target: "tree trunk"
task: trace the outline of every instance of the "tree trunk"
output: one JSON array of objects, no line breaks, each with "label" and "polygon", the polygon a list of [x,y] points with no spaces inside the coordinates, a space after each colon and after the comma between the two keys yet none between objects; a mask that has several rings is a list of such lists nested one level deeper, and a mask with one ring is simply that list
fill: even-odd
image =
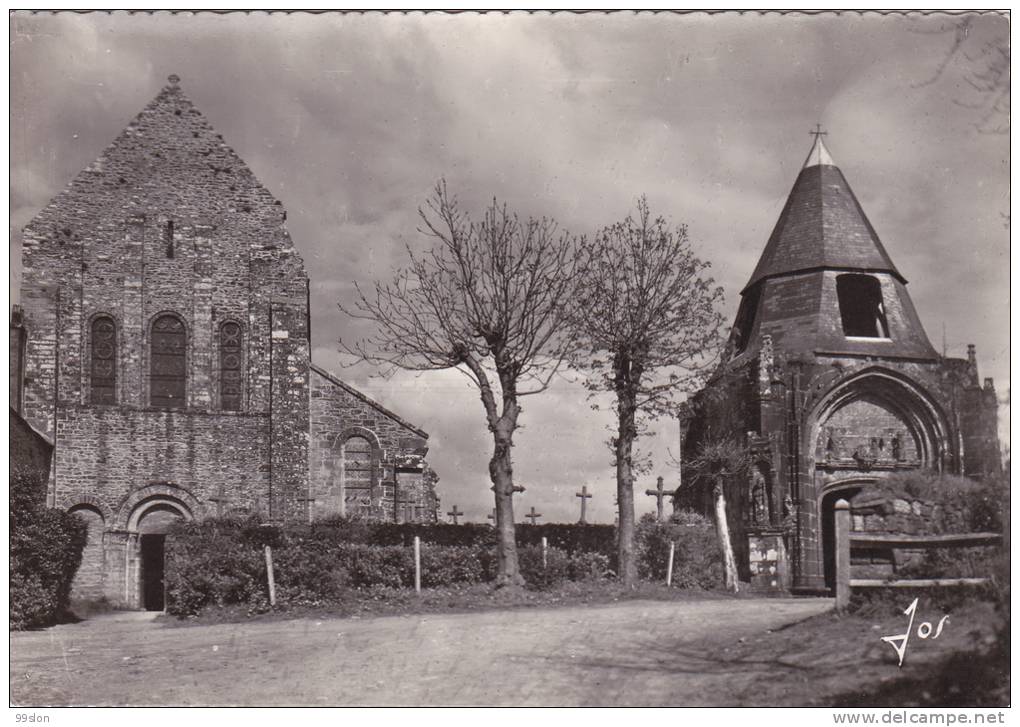
[{"label": "tree trunk", "polygon": [[636,434],[635,419],[635,410],[631,398],[624,392],[618,392],[618,428],[615,453],[617,480],[618,524],[617,532],[618,542],[618,574],[620,582],[627,587],[633,587],[637,578],[637,573],[634,548],[634,509],[633,486],[633,467],[632,463],[633,445]]},{"label": "tree trunk", "polygon": [[717,477],[713,490],[715,509],[715,516],[718,536],[723,559],[724,571],[724,581],[726,589],[735,592],[739,591],[739,582],[733,549],[728,526],[726,503],[722,479]]},{"label": "tree trunk", "polygon": [[522,586],[525,581],[519,570],[512,498],[514,491],[511,456],[512,438],[497,429],[494,433],[495,445],[489,468],[495,494],[496,526],[498,535],[497,550],[497,586]]}]

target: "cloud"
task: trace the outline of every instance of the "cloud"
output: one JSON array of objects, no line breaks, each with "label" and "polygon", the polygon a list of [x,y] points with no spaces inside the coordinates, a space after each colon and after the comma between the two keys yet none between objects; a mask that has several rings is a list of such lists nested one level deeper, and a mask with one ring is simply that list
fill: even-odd
[{"label": "cloud", "polygon": [[[950,354],[962,355],[967,343],[977,343],[982,372],[1008,391],[1008,234],[1001,215],[1009,209],[1009,137],[976,133],[974,111],[961,103],[962,57],[935,83],[925,85],[948,49],[940,15],[614,14],[130,14],[13,14],[11,50],[12,275],[16,275],[20,226],[101,152],[174,72],[186,93],[288,211],[288,226],[311,274],[315,360],[337,370],[336,341],[365,334],[364,325],[341,314],[335,303],[353,301],[354,285],[388,277],[404,261],[404,245],[423,248],[416,212],[440,176],[473,212],[497,195],[525,215],[548,215],[576,234],[588,234],[625,216],[645,193],[654,212],[688,226],[693,242],[726,292],[729,318],[806,155],[815,122],[828,128],[830,148],[901,271],[932,341],[939,348],[944,321]],[[527,400],[514,454],[516,472],[529,489],[519,500],[522,511],[534,504],[548,519],[577,519],[576,489],[588,484],[596,519],[612,522],[613,473],[605,443],[608,413],[592,411],[579,385],[560,382],[547,393]],[[487,460],[491,448],[477,394],[458,373],[401,374],[382,382],[363,366],[337,372],[431,434],[431,458],[440,474],[444,510],[456,503],[477,521],[488,511]],[[677,436],[675,423],[663,422],[647,444],[655,469],[638,487],[653,486],[655,473],[671,478],[667,452]],[[1002,22],[986,16],[972,28],[972,42],[978,45],[1000,33]],[[653,498],[637,497],[640,510],[653,510]]]}]

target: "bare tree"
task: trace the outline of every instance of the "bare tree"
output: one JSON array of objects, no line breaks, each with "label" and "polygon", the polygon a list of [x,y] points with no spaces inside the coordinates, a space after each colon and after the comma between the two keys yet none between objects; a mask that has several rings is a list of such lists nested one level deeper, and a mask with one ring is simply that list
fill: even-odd
[{"label": "bare tree", "polygon": [[687,464],[692,473],[697,477],[707,479],[712,484],[713,507],[717,533],[724,565],[725,588],[734,592],[738,591],[739,583],[733,547],[729,530],[728,515],[724,486],[727,479],[745,474],[750,464],[750,459],[746,448],[730,438],[711,438],[703,441]]},{"label": "bare tree", "polygon": [[997,18],[998,22],[992,22],[992,13],[970,13],[949,17],[936,30],[917,30],[918,33],[952,37],[941,58],[928,78],[914,85],[920,87],[934,85],[949,76],[956,87],[961,88],[961,96],[953,100],[956,104],[977,111],[979,116],[974,126],[982,133],[1008,134],[1010,130],[1010,89],[1011,77],[1009,23],[1006,17]]},{"label": "bare tree", "polygon": [[618,539],[619,577],[624,584],[632,585],[637,578],[634,548],[634,514],[633,481],[642,464],[634,451],[638,435],[647,432],[647,421],[665,414],[675,414],[678,395],[693,390],[713,361],[722,340],[720,333],[722,318],[717,309],[723,293],[705,273],[709,265],[694,256],[685,227],[671,228],[663,218],[652,218],[644,196],[637,203],[637,215],[603,229],[587,244],[591,261],[581,279],[579,299],[574,325],[584,355],[573,358],[574,367],[586,372],[589,392],[609,391],[615,395],[616,430],[610,444],[614,453],[619,513]]},{"label": "bare tree", "polygon": [[519,585],[524,582],[518,568],[512,496],[523,489],[514,485],[511,452],[523,397],[544,391],[572,345],[567,323],[572,305],[575,281],[583,265],[583,247],[548,218],[522,220],[494,200],[479,222],[473,221],[460,208],[441,180],[424,208],[418,210],[423,225],[418,230],[434,240],[433,248],[421,256],[408,249],[409,263],[387,283],[376,282],[369,293],[358,287],[358,299],[352,310],[341,305],[342,311],[375,324],[375,333],[351,346],[341,342],[341,348],[363,360],[411,370],[435,370],[453,368],[465,374],[478,388],[494,446],[488,467],[494,491],[498,534],[498,584]]}]

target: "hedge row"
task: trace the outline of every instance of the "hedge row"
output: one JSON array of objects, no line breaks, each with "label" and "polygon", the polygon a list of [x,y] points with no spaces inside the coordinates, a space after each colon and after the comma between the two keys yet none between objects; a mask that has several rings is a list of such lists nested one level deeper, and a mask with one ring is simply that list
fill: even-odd
[{"label": "hedge row", "polygon": [[[309,526],[288,526],[288,532],[305,532],[309,537],[326,538],[336,541],[384,546],[389,545],[410,546],[416,535],[425,543],[448,546],[496,546],[497,536],[495,529],[489,525],[468,523],[456,525],[444,523],[429,524],[373,522],[354,518],[332,517],[317,521]],[[572,553],[580,551],[598,552],[611,557],[615,552],[616,527],[610,525],[552,523],[537,525],[520,524],[516,529],[517,545],[540,545],[542,538],[546,537],[549,545]]]},{"label": "hedge row", "polygon": [[[331,604],[342,601],[347,590],[381,586],[411,588],[414,581],[413,549],[408,546],[416,534],[422,539],[422,586],[431,587],[494,581],[497,569],[494,530],[487,526],[400,525],[338,520],[322,521],[309,526],[265,526],[253,520],[214,520],[177,524],[167,539],[165,572],[167,611],[180,616],[194,615],[206,608],[242,604],[254,613],[268,609],[264,545],[272,545],[277,601],[282,606]],[[611,526],[546,525],[518,527],[520,569],[530,588],[545,588],[567,580],[601,579],[613,576],[613,557],[606,544],[615,533]],[[665,565],[657,565],[671,537],[679,544],[674,569],[674,583],[680,587],[714,587],[721,577],[710,523],[701,519],[694,524],[670,526],[643,521],[639,529],[639,555],[644,563],[642,572],[657,579],[664,577]],[[540,542],[543,534],[550,541],[544,566]]]},{"label": "hedge row", "polygon": [[[268,608],[266,589],[267,580],[263,544],[272,544],[277,601],[282,605],[318,605],[342,601],[348,589],[381,586],[412,588],[414,581],[413,549],[403,546],[343,542],[325,528],[292,532],[249,524],[208,521],[180,526],[167,538],[165,580],[168,612],[180,616],[193,615],[209,607],[243,604],[255,613]],[[487,545],[440,545],[425,543],[422,547],[422,586],[429,587],[493,581],[496,574],[495,549]],[[547,550],[547,567],[542,567],[541,547],[525,546],[519,550],[522,573],[532,587],[545,587],[566,579],[579,580],[605,577],[609,572],[609,559],[599,554],[579,553],[572,555],[552,546]]]},{"label": "hedge row", "polygon": [[80,564],[87,537],[87,524],[77,516],[62,511],[34,506],[22,506],[10,515],[10,629],[24,629],[52,624],[69,606],[72,580]]}]

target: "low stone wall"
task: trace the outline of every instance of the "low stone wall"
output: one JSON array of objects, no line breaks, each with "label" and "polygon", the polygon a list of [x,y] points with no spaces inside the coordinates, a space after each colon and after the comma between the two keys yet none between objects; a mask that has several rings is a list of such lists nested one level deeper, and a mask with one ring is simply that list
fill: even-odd
[{"label": "low stone wall", "polygon": [[945,530],[946,524],[959,523],[965,527],[966,517],[962,505],[938,504],[920,499],[884,495],[856,498],[851,504],[851,529],[858,532],[909,534],[913,535],[932,534]]}]

